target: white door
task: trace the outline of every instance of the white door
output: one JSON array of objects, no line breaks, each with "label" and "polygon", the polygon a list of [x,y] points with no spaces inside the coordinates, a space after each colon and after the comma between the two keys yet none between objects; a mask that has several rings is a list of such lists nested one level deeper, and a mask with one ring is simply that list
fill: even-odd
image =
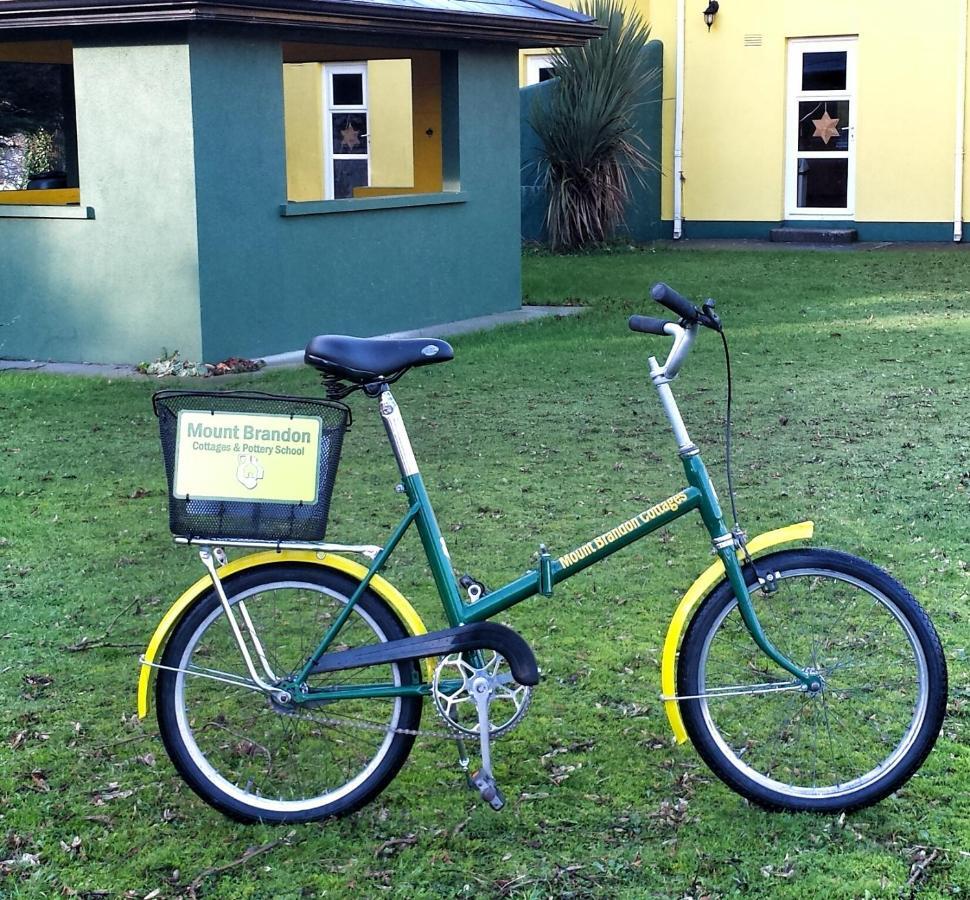
[{"label": "white door", "polygon": [[834,38],[822,40],[789,40],[787,100],[785,213],[787,219],[852,219],[855,211],[855,145],[856,110],[855,99],[857,38]]}]

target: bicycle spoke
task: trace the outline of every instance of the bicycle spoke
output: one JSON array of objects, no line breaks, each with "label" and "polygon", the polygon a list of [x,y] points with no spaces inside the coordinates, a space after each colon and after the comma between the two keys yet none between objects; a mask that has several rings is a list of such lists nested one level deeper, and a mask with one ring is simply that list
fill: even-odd
[{"label": "bicycle spoke", "polygon": [[[285,803],[302,801],[342,789],[380,758],[393,736],[402,697],[319,701],[312,714],[301,708],[287,709],[269,697],[240,692],[237,686],[181,673],[179,677],[185,710],[199,753],[243,796],[261,796]],[[316,644],[313,633],[323,633],[343,606],[344,598],[295,584],[261,588],[245,596],[247,610],[268,662],[279,677],[291,676],[303,663]],[[224,614],[217,608],[209,625],[200,633],[191,649],[191,660],[202,660],[209,673],[230,672],[239,662],[239,650]],[[364,683],[395,683],[394,666],[387,664],[314,677],[310,690]],[[376,640],[372,621],[355,607],[341,630],[337,641],[348,646],[363,646]]]},{"label": "bicycle spoke", "polygon": [[755,590],[757,613],[772,643],[798,665],[820,674],[821,690],[810,693],[801,683],[772,680],[777,671],[755,645],[732,597],[709,633],[703,654],[703,688],[698,697],[681,696],[682,701],[699,700],[704,720],[718,737],[732,764],[759,783],[783,793],[795,791],[805,796],[832,796],[880,778],[889,760],[900,758],[911,741],[924,683],[913,642],[898,617],[877,594],[851,580],[825,574],[793,575],[778,573],[777,590],[766,596]]}]

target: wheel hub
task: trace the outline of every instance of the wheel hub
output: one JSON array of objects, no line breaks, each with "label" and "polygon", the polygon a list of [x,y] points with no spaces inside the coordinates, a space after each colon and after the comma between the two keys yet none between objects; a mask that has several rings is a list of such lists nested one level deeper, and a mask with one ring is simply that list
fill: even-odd
[{"label": "wheel hub", "polygon": [[814,667],[805,667],[805,673],[812,677],[805,687],[810,697],[815,697],[821,694],[824,690],[825,686],[825,682],[819,670]]}]

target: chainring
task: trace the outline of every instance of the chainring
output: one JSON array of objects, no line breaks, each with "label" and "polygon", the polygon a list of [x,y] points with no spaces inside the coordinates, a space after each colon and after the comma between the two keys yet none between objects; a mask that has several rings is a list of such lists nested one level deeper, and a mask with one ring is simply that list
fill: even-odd
[{"label": "chainring", "polygon": [[497,737],[507,733],[519,725],[531,705],[532,688],[518,683],[512,677],[509,665],[502,655],[493,651],[482,651],[483,655],[492,654],[482,667],[476,667],[466,658],[468,654],[450,654],[440,660],[434,672],[431,695],[436,711],[441,719],[458,734],[478,739],[480,735],[477,709],[471,691],[471,683],[478,677],[487,677],[490,687],[489,716],[489,736]]}]

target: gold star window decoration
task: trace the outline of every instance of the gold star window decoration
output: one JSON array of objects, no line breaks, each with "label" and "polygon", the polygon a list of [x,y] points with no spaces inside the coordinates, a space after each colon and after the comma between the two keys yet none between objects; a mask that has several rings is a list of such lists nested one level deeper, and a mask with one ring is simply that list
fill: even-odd
[{"label": "gold star window decoration", "polygon": [[826,146],[831,138],[839,138],[839,133],[838,124],[840,119],[830,117],[826,108],[821,118],[812,120],[815,130],[812,136],[820,138]]},{"label": "gold star window decoration", "polygon": [[345,126],[340,132],[341,138],[341,150],[352,151],[361,145],[360,136],[360,132],[354,128],[349,116],[346,121]]}]

